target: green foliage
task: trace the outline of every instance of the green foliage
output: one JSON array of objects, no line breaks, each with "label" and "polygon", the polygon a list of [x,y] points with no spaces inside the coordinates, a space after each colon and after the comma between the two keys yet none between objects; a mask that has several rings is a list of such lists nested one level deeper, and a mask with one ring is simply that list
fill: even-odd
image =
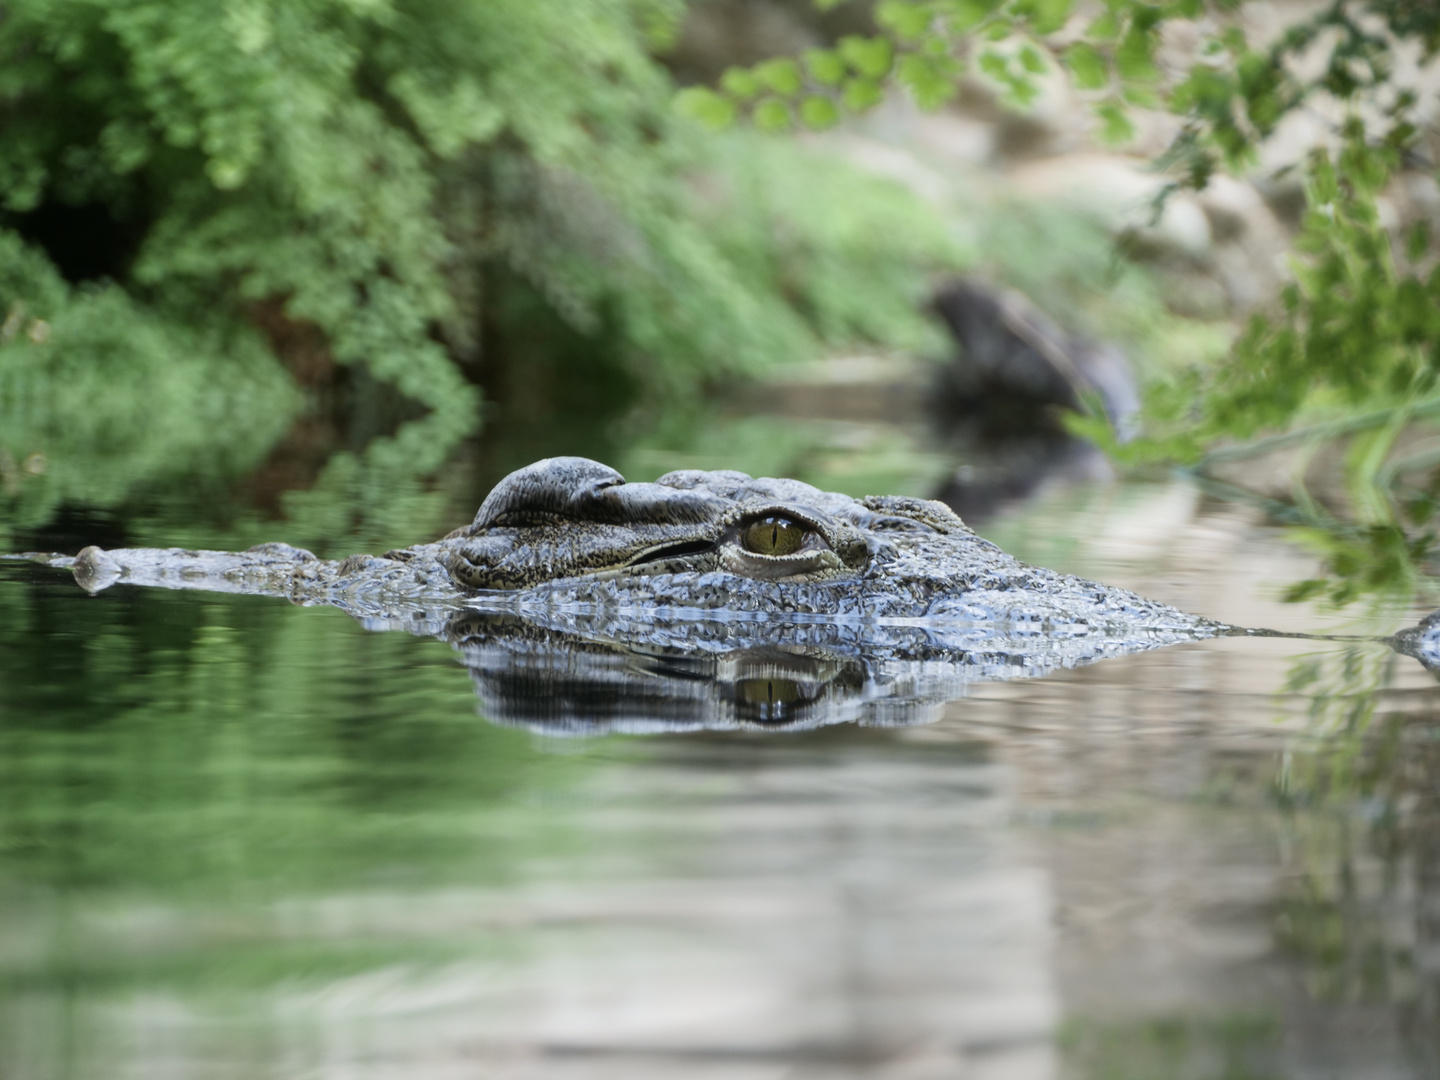
[{"label": "green foliage", "polygon": [[794,356],[808,351],[806,337],[814,333],[827,348],[840,349],[859,340],[913,350],[939,344],[922,312],[932,277],[966,267],[972,254],[946,230],[938,228],[934,211],[897,183],[836,166],[835,159],[798,148],[791,143],[738,133],[713,142],[703,168],[710,181],[693,212],[714,244],[769,306],[756,313],[768,323],[789,328]]},{"label": "green foliage", "polygon": [[[1426,60],[1440,52],[1440,9],[1408,0],[1337,0],[1291,28],[1267,49],[1251,48],[1238,27],[1210,17],[1202,0],[1107,0],[1103,12],[1081,27],[1071,0],[880,0],[873,8],[880,33],[872,38],[849,37],[836,50],[862,77],[894,80],[924,108],[934,108],[954,94],[953,82],[972,65],[995,83],[1010,105],[1024,108],[1038,93],[1037,77],[1058,63],[1070,72],[1078,90],[1088,92],[1105,140],[1123,143],[1134,136],[1127,106],[1162,107],[1186,119],[1186,126],[1167,159],[1196,187],[1218,168],[1240,169],[1254,160],[1254,147],[1270,135],[1286,115],[1322,93],[1344,101],[1374,100],[1389,118],[1373,136],[1399,146],[1414,137],[1413,96],[1390,93],[1397,41],[1415,41]],[[1162,71],[1156,56],[1167,24],[1206,19],[1198,60],[1173,78]],[[810,70],[810,80],[792,79],[773,90],[783,97],[833,90],[837,83]],[[1308,79],[1297,74],[1299,59],[1317,49],[1326,50],[1318,74]],[[734,99],[725,123],[744,113],[745,95],[734,92],[738,84],[722,82],[721,91]],[[880,97],[838,95],[834,99],[857,112],[875,105]],[[756,71],[787,61],[770,59]]]},{"label": "green foliage", "polygon": [[[245,301],[280,296],[290,316],[319,324],[341,362],[364,362],[408,396],[441,410],[472,404],[473,397],[426,330],[452,313],[441,265],[449,244],[433,212],[432,162],[498,130],[503,116],[473,76],[441,85],[416,73],[421,58],[447,59],[436,25],[411,13],[325,2],[240,6],[218,22],[211,9],[181,4],[94,4],[77,2],[11,4],[0,33],[6,149],[2,181],[5,209],[20,215],[42,203],[103,204],[117,216],[150,219],[128,285],[151,301],[235,310]],[[357,83],[372,78],[385,95],[357,93]],[[387,30],[390,49],[371,46]]]},{"label": "green foliage", "polygon": [[1003,202],[990,208],[972,227],[978,267],[988,278],[1019,289],[1062,324],[1095,339],[1121,342],[1132,356],[1145,358],[1145,371],[1155,378],[1211,363],[1225,352],[1227,338],[1223,327],[1174,315],[1167,306],[1157,279],[1129,261],[1118,257],[1104,229],[1094,221],[1063,206]]},{"label": "green foliage", "polygon": [[[785,69],[793,76],[769,87],[784,101],[800,96],[823,97],[853,112],[863,112],[881,101],[884,80],[903,87],[922,108],[934,108],[955,97],[957,80],[973,67],[1000,86],[1009,105],[1025,107],[1039,94],[1037,78],[1055,65],[1055,51],[1043,40],[1067,27],[1074,0],[881,0],[873,6],[879,33],[869,37],[854,35],[841,39],[834,50],[808,54],[822,59],[801,69]],[[1064,58],[1084,89],[1110,85],[1110,69],[1116,70],[1115,89],[1128,101],[1148,103],[1146,86],[1156,80],[1153,54],[1158,41],[1158,10],[1132,1],[1110,4],[1115,46],[1102,50],[1083,42],[1067,49]],[[748,83],[787,61],[771,59],[748,72],[735,70],[721,80],[719,90],[705,100],[706,122],[722,129],[744,115],[763,123]],[[841,64],[852,72],[852,80],[843,80]],[[1091,38],[1104,26],[1092,25]]]},{"label": "green foliage", "polygon": [[[431,337],[464,334],[464,322],[480,316],[450,289],[446,272],[467,258],[498,259],[538,285],[565,318],[582,323],[607,302],[620,306],[618,332],[633,360],[713,376],[755,350],[775,360],[775,343],[754,319],[758,298],[688,217],[686,177],[695,142],[667,118],[670,82],[648,53],[637,20],[654,5],[507,3],[477,5],[428,0],[371,6],[314,0],[252,10],[216,35],[208,14],[182,4],[108,10],[84,4],[17,6],[5,30],[17,53],[45,29],[85,38],[85,50],[110,53],[103,64],[87,53],[86,69],[116,67],[127,76],[106,89],[105,113],[147,111],[164,141],[198,149],[204,161],[165,163],[158,148],[106,160],[109,184],[149,165],[172,193],[137,262],[136,280],[156,290],[191,280],[236,282],[241,299],[283,295],[289,315],[321,325],[341,362],[361,360],[409,396],[440,410],[474,402]],[[73,177],[54,168],[66,149],[27,129],[10,167],[29,181],[11,188],[32,191]],[[777,59],[758,68],[759,90],[788,97],[802,85],[799,64]],[[15,102],[60,94],[56,81],[12,90]],[[463,213],[460,193],[478,191],[484,205]],[[203,165],[211,185],[201,186],[186,165]],[[47,80],[65,75],[63,62],[46,65]],[[813,104],[806,114],[829,123],[829,113]],[[779,102],[761,102],[762,115],[778,115]]]},{"label": "green foliage", "polygon": [[1394,165],[1394,151],[1369,146],[1358,123],[1347,126],[1345,147],[1337,158],[1317,150],[1307,170],[1307,211],[1297,240],[1293,283],[1285,288],[1278,313],[1254,316],[1235,344],[1229,363],[1210,373],[1192,375],[1191,410],[1179,415],[1156,415],[1160,431],[1187,432],[1199,447],[1223,438],[1246,439],[1265,429],[1284,428],[1303,413],[1390,409],[1396,416],[1433,392],[1440,375],[1440,273],[1430,264],[1426,231],[1414,230],[1402,251],[1380,223],[1375,198]]},{"label": "green foliage", "polygon": [[10,548],[15,531],[43,525],[64,501],[81,501],[94,507],[114,507],[138,488],[160,488],[233,477],[256,463],[298,410],[299,395],[255,334],[218,322],[180,323],[138,304],[115,285],[72,288],[61,281],[45,258],[8,235],[0,234],[0,310],[7,313],[0,327],[0,508],[0,548]]},{"label": "green foliage", "polygon": [[[1345,475],[1350,504],[1348,522],[1320,510],[1302,491],[1298,502],[1299,538],[1322,554],[1327,577],[1300,583],[1289,592],[1291,600],[1321,596],[1338,605],[1375,593],[1407,597],[1426,591],[1427,567],[1437,556],[1435,474],[1432,460],[1392,460],[1398,437],[1411,425],[1440,413],[1440,273],[1429,253],[1428,231],[1416,228],[1400,243],[1381,224],[1375,200],[1398,160],[1392,147],[1371,145],[1358,121],[1350,121],[1339,156],[1317,150],[1306,171],[1307,211],[1297,240],[1293,282],[1285,288],[1278,312],[1253,316],[1222,366],[1192,370],[1174,385],[1151,390],[1146,437],[1112,451],[1124,461],[1180,460],[1204,470],[1219,462],[1260,456],[1284,443],[1308,443],[1313,450],[1328,441],[1348,440]],[[1406,485],[1418,469],[1425,471],[1420,487]],[[1278,429],[1289,435],[1261,436]]]},{"label": "green foliage", "polygon": [[[1355,522],[1329,534],[1329,585],[1305,583],[1295,595],[1322,593],[1339,603],[1383,587],[1414,588],[1435,552],[1433,485],[1402,489],[1403,471],[1387,463],[1396,439],[1417,410],[1427,412],[1440,380],[1440,277],[1425,222],[1399,238],[1383,225],[1375,199],[1398,170],[1417,161],[1416,95],[1396,82],[1397,57],[1404,53],[1428,62],[1440,54],[1440,7],[1401,0],[1335,0],[1296,22],[1265,47],[1252,46],[1223,3],[1218,11],[1198,0],[1107,0],[1102,11],[1082,23],[1067,0],[888,0],[874,6],[879,35],[841,43],[854,55],[864,48],[888,55],[883,80],[903,88],[923,107],[935,107],[953,94],[957,77],[971,65],[1014,107],[1024,107],[1038,92],[1037,76],[1058,64],[1090,100],[1102,142],[1122,144],[1135,137],[1134,107],[1162,107],[1182,118],[1182,131],[1157,164],[1176,178],[1168,191],[1203,187],[1217,171],[1243,172],[1258,161],[1257,149],[1293,111],[1322,100],[1348,111],[1336,153],[1317,149],[1304,169],[1308,210],[1294,250],[1293,278],[1276,309],[1254,315],[1223,362],[1177,374],[1146,390],[1146,436],[1122,447],[1101,420],[1077,417],[1070,425],[1130,464],[1176,461],[1205,469],[1215,446],[1302,424],[1319,433],[1327,421],[1378,415],[1379,423],[1340,432],[1355,441],[1346,471]],[[1157,56],[1167,24],[1201,20],[1196,56],[1180,71],[1164,71]],[[796,87],[795,93],[829,94],[838,105],[859,111],[879,102],[881,90],[853,95],[815,83]],[[1301,505],[1302,517],[1315,525],[1313,507]],[[731,102],[730,115],[744,114],[743,102]]]},{"label": "green foliage", "polygon": [[[0,251],[7,282],[50,281],[54,296],[43,302],[18,285],[0,294],[0,319],[44,310],[56,337],[41,349],[18,338],[0,353],[0,411],[14,417],[23,405],[10,391],[41,370],[104,379],[92,313],[105,308],[116,350],[145,360],[158,415],[195,417],[187,439],[121,443],[105,494],[86,446],[104,443],[105,409],[130,413],[137,440],[144,427],[124,382],[107,383],[101,411],[26,413],[28,426],[1,430],[7,491],[23,481],[30,522],[62,498],[112,503],[168,461],[253,461],[296,408],[256,327],[258,309],[319,334],[327,361],[356,365],[430,413],[356,459],[383,484],[399,458],[412,479],[433,470],[478,421],[478,396],[456,361],[501,365],[546,323],[563,323],[592,342],[591,356],[654,397],[690,393],[710,381],[805,355],[847,331],[882,335],[902,322],[891,306],[894,289],[915,298],[933,259],[902,268],[921,229],[906,227],[893,247],[877,227],[864,251],[880,268],[878,315],[862,287],[844,286],[855,313],[839,315],[833,252],[852,250],[862,208],[831,204],[839,231],[825,239],[821,193],[869,190],[859,181],[816,184],[802,225],[781,228],[820,257],[773,252],[791,277],[753,277],[756,254],[733,238],[751,228],[743,205],[727,204],[736,220],[719,221],[713,201],[696,196],[714,162],[702,133],[674,111],[723,127],[742,98],[763,127],[830,126],[839,116],[834,94],[861,102],[889,67],[888,45],[869,43],[727,75],[724,94],[695,89],[680,96],[650,50],[671,37],[680,8],[671,0],[378,0],[252,0],[220,10],[179,1],[20,0],[0,19]],[[37,216],[73,213],[97,208],[134,240],[134,250],[108,270],[109,282],[62,290],[35,237]],[[754,140],[730,146],[752,156],[749,172],[780,159]],[[509,297],[519,282],[544,303],[519,317]],[[43,485],[20,466],[39,452],[49,464]],[[211,404],[189,406],[203,369]],[[812,79],[828,82],[833,93],[795,97]],[[883,197],[877,222],[903,197]],[[340,475],[320,486],[354,487]],[[218,417],[214,401],[236,406]]]}]

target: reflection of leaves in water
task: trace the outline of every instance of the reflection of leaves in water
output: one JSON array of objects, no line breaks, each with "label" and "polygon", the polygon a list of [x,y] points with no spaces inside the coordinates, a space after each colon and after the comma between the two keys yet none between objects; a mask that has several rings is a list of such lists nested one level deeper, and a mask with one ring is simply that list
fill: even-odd
[{"label": "reflection of leaves in water", "polygon": [[346,617],[255,602],[139,595],[124,605],[55,604],[13,582],[0,582],[0,639],[13,662],[0,695],[0,708],[10,718],[0,736],[5,785],[0,793],[0,854],[9,878],[57,887],[177,888],[199,895],[236,888],[332,886],[380,867],[426,877],[499,875],[538,839],[503,820],[505,803],[543,775],[581,768],[582,758],[537,758],[524,737],[477,721],[469,685],[444,648],[403,635],[365,634]]},{"label": "reflection of leaves in water", "polygon": [[1278,1059],[1284,1032],[1277,1016],[1261,1012],[1227,1014],[1209,1017],[1165,1016],[1128,1024],[1071,1018],[1061,1031],[1059,1043],[1068,1076],[1110,1080],[1142,1080],[1223,1077],[1227,1080],[1268,1080],[1281,1075]]},{"label": "reflection of leaves in water", "polygon": [[454,415],[433,414],[402,425],[393,435],[374,440],[362,451],[333,453],[309,488],[285,491],[279,499],[283,517],[278,521],[244,503],[234,491],[217,493],[206,501],[198,500],[192,487],[149,492],[144,502],[130,508],[125,528],[128,542],[139,545],[240,551],[254,544],[280,540],[314,551],[323,557],[341,557],[361,551],[377,552],[440,536],[468,518],[472,510],[456,510],[465,502],[455,494],[467,479],[463,470],[442,468],[467,432]]},{"label": "reflection of leaves in water", "polygon": [[[243,521],[252,544],[280,538],[325,556],[341,556],[364,550],[381,551],[443,534],[462,522],[446,519],[454,501],[442,474],[434,480],[472,426],[472,419],[463,414],[438,412],[403,425],[394,435],[373,441],[361,454],[338,454],[329,461],[316,484],[308,490],[287,492],[282,499],[286,520],[278,526],[250,514]],[[210,546],[227,546],[221,541]]]},{"label": "reflection of leaves in water", "polygon": [[[140,592],[100,603],[75,595],[72,584],[0,573],[0,651],[7,659],[0,695],[0,922],[7,947],[0,952],[0,1072],[82,1076],[113,1076],[111,1034],[134,1022],[137,999],[162,1010],[192,1054],[268,1075],[276,1066],[276,1015],[292,1030],[315,1030],[327,996],[351,978],[388,987],[456,963],[494,962],[528,945],[501,913],[484,908],[496,889],[523,877],[534,860],[573,855],[580,843],[572,808],[595,757],[583,747],[563,756],[537,753],[528,734],[492,726],[476,716],[471,684],[445,645],[405,634],[369,634],[339,612],[300,609],[261,599]],[[556,790],[571,801],[558,813],[545,800]]]},{"label": "reflection of leaves in water", "polygon": [[1365,642],[1350,645],[1336,653],[1330,652],[1298,661],[1287,679],[1285,690],[1308,697],[1307,711],[1312,734],[1322,736],[1356,735],[1363,736],[1374,713],[1378,694],[1390,685],[1395,675],[1397,656],[1389,647],[1379,643]]},{"label": "reflection of leaves in water", "polygon": [[252,330],[222,321],[201,329],[177,327],[110,286],[71,290],[45,261],[7,234],[0,237],[0,300],[10,302],[0,327],[0,550],[10,550],[22,531],[43,528],[65,504],[124,511],[131,532],[162,545],[237,547],[276,538],[277,530],[296,543],[320,547],[404,543],[441,526],[440,501],[426,483],[476,424],[476,416],[463,402],[402,425],[390,436],[373,440],[360,452],[335,454],[310,490],[287,492],[281,501],[289,520],[279,527],[249,508],[229,506],[227,490],[260,461],[300,410],[300,395]]},{"label": "reflection of leaves in water", "polygon": [[[1440,1015],[1434,975],[1424,961],[1440,941],[1440,929],[1430,912],[1440,880],[1440,755],[1436,754],[1435,714],[1372,716],[1374,697],[1369,695],[1371,712],[1339,716],[1348,726],[1329,737],[1290,750],[1275,789],[1287,817],[1281,845],[1290,867],[1275,923],[1278,943],[1304,961],[1308,993],[1324,1001],[1399,1006],[1400,1033],[1415,1061],[1431,1063],[1415,1075],[1431,1075],[1438,1060],[1434,1035]],[[1349,658],[1334,671],[1356,670],[1363,680],[1375,667]]]},{"label": "reflection of leaves in water", "polygon": [[1334,811],[1297,818],[1288,839],[1294,867],[1275,923],[1280,944],[1305,961],[1308,992],[1323,1001],[1394,1007],[1401,1040],[1417,1066],[1415,1075],[1434,1075],[1440,1056],[1434,1033],[1440,1029],[1440,1002],[1429,958],[1440,941],[1432,911],[1440,869],[1436,837],[1440,830],[1434,791],[1440,768],[1431,747],[1418,761],[1413,738],[1404,752],[1375,774],[1380,783],[1374,795],[1355,804],[1361,813]]},{"label": "reflection of leaves in water", "polygon": [[9,548],[15,530],[43,526],[63,503],[112,508],[141,491],[189,490],[220,486],[256,464],[299,408],[299,396],[281,368],[267,355],[257,335],[228,326],[176,327],[109,286],[70,290],[43,258],[25,250],[12,235],[0,233],[0,410],[0,550]]},{"label": "reflection of leaves in water", "polygon": [[1308,492],[1302,475],[1296,477],[1291,498],[1285,499],[1262,495],[1203,474],[1196,478],[1207,494],[1259,509],[1273,520],[1289,526],[1292,538],[1321,557],[1324,576],[1292,583],[1285,594],[1286,601],[1297,602],[1319,599],[1339,608],[1359,600],[1371,601],[1372,607],[1405,607],[1417,599],[1433,604],[1440,596],[1435,577],[1437,546],[1432,521],[1435,503],[1420,501],[1381,484],[1375,474],[1349,475],[1346,490],[1352,511],[1348,516],[1330,510]]}]

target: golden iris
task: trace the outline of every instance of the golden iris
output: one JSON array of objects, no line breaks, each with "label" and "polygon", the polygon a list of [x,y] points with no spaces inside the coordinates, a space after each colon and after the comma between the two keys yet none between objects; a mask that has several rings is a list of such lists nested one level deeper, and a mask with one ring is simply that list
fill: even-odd
[{"label": "golden iris", "polygon": [[739,681],[737,685],[738,697],[744,704],[764,706],[783,706],[795,704],[803,700],[803,694],[800,686],[793,680],[781,678],[753,678]]},{"label": "golden iris", "polygon": [[807,531],[804,527],[784,517],[770,516],[751,523],[744,528],[741,534],[742,544],[747,551],[765,556],[786,556],[798,551],[802,545]]}]

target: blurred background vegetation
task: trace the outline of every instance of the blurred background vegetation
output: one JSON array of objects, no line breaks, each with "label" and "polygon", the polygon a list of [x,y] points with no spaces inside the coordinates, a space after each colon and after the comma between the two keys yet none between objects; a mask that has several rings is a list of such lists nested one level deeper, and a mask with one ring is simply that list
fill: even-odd
[{"label": "blurred background vegetation", "polygon": [[234,477],[257,465],[313,397],[340,397],[338,448],[364,451],[337,471],[432,473],[481,421],[479,386],[529,416],[556,405],[593,423],[641,399],[673,401],[721,379],[857,340],[897,348],[921,341],[926,273],[961,265],[961,246],[904,190],[752,135],[715,143],[672,115],[673,80],[654,55],[672,37],[683,8],[661,3],[323,3],[233,4],[222,15],[183,4],[17,4],[0,21],[0,108],[3,112],[0,393],[8,527],[42,527],[66,502],[115,507],[142,490]]},{"label": "blurred background vegetation", "polygon": [[[0,21],[0,548],[122,521],[133,539],[161,520],[168,542],[233,542],[276,535],[321,549],[408,541],[506,470],[543,453],[584,452],[651,469],[676,461],[793,473],[843,489],[874,483],[930,493],[951,468],[904,432],[878,436],[715,411],[716,394],[798,362],[862,354],[902,368],[953,351],[926,311],[935,287],[962,271],[1020,289],[1071,329],[1128,348],[1147,399],[1142,436],[1123,444],[1100,414],[1072,422],[1130,468],[1172,462],[1307,529],[1331,572],[1295,592],[1344,601],[1380,587],[1413,594],[1429,574],[1436,506],[1440,285],[1429,235],[1440,201],[1414,194],[1416,176],[1433,186],[1435,111],[1427,64],[1440,44],[1440,14],[1406,0],[1299,3],[1276,23],[1231,0],[889,0],[876,4],[772,0],[495,0],[252,0],[216,10],[178,3],[18,0]],[[1068,160],[1124,148],[1147,213],[1117,222],[1112,208],[1071,198],[1078,174],[1044,184],[1026,162]],[[1224,274],[1223,196],[1239,181],[1269,207],[1268,254],[1248,253],[1253,282]],[[913,107],[986,120],[994,136],[988,156],[941,154]],[[1292,455],[1282,485],[1235,485],[1233,469],[1280,449]],[[1184,231],[1201,213],[1202,252]],[[1047,122],[1060,143],[1036,149]]]}]

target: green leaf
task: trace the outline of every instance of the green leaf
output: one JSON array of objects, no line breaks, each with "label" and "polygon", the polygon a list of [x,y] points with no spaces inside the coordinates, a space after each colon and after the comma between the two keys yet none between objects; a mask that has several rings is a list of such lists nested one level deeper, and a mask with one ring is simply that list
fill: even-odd
[{"label": "green leaf", "polygon": [[246,179],[247,171],[245,164],[236,161],[216,158],[207,163],[206,170],[216,188],[223,190],[233,190],[241,186]]},{"label": "green leaf", "polygon": [[1115,52],[1115,62],[1117,71],[1123,80],[1138,82],[1155,82],[1159,77],[1159,71],[1154,62],[1153,55],[1156,44],[1155,35],[1136,26],[1132,26],[1131,30],[1127,32]]},{"label": "green leaf", "polygon": [[1196,112],[1210,119],[1212,123],[1230,123],[1232,118],[1231,105],[1236,89],[1230,75],[1224,71],[1204,65],[1196,65],[1172,93],[1170,107],[1176,113]]},{"label": "green leaf", "polygon": [[1151,109],[1158,108],[1161,103],[1160,95],[1153,89],[1147,86],[1132,84],[1128,84],[1121,87],[1121,96],[1126,103],[1137,107]]},{"label": "green leaf", "polygon": [[789,58],[774,58],[756,66],[754,72],[759,81],[778,94],[784,96],[793,96],[800,91],[802,84],[801,70],[797,62]]},{"label": "green leaf", "polygon": [[1087,43],[1080,42],[1073,45],[1065,51],[1063,58],[1065,64],[1073,74],[1076,86],[1083,90],[1092,90],[1104,87],[1109,82],[1109,73],[1106,61],[1095,47]]},{"label": "green leaf", "polygon": [[750,71],[742,68],[732,67],[721,76],[720,87],[729,95],[740,101],[747,101],[760,95],[764,91],[764,86],[758,77]]},{"label": "green leaf", "polygon": [[1086,27],[1085,36],[1090,39],[1097,41],[1113,41],[1120,35],[1120,24],[1113,12],[1108,12],[1094,20]]},{"label": "green leaf", "polygon": [[1033,74],[1041,74],[1047,71],[1047,67],[1039,51],[1032,46],[1027,44],[1021,48],[1018,55],[1022,67],[1027,71]]},{"label": "green leaf", "polygon": [[1312,162],[1310,202],[1316,205],[1325,205],[1334,203],[1340,195],[1337,174],[1326,150],[1321,149],[1315,152]]},{"label": "green leaf", "polygon": [[1289,603],[1296,603],[1311,600],[1326,593],[1331,583],[1324,579],[1306,579],[1288,586],[1282,594],[1282,601]]},{"label": "green leaf", "polygon": [[1023,110],[1028,109],[1039,95],[1039,86],[1035,81],[1027,76],[1016,76],[1009,82],[1004,100]]},{"label": "green leaf", "polygon": [[839,86],[847,72],[844,60],[834,51],[814,49],[807,51],[804,55],[805,66],[812,79],[817,83],[824,86]]},{"label": "green leaf", "polygon": [[1100,139],[1107,144],[1116,145],[1126,143],[1134,137],[1136,130],[1121,104],[1114,102],[1105,102],[1095,105],[1093,112],[1101,122]]},{"label": "green leaf", "polygon": [[1014,5],[1015,14],[1026,19],[1034,33],[1041,35],[1048,35],[1062,28],[1069,17],[1072,7],[1073,0],[1018,0]]},{"label": "green leaf", "polygon": [[893,50],[890,42],[884,38],[869,39],[857,36],[848,36],[841,39],[838,45],[840,54],[854,71],[859,75],[871,78],[880,78],[889,73],[893,62]]},{"label": "green leaf", "polygon": [[1405,247],[1408,260],[1413,263],[1420,261],[1430,248],[1430,227],[1428,222],[1422,221],[1414,225],[1407,234]]},{"label": "green leaf", "polygon": [[1001,5],[1001,0],[952,0],[949,6],[950,10],[946,21],[952,32],[959,34],[967,33],[995,12]]},{"label": "green leaf", "polygon": [[986,50],[979,55],[978,64],[982,72],[998,80],[1009,82],[1009,69],[1008,60],[1005,55],[994,50]]},{"label": "green leaf", "polygon": [[897,67],[897,78],[910,92],[921,109],[933,109],[953,97],[957,92],[957,81],[961,71],[961,65],[951,57],[938,58],[910,54],[902,57]]},{"label": "green leaf", "polygon": [[845,106],[855,112],[862,112],[879,104],[883,98],[882,90],[878,83],[871,79],[860,77],[852,77],[845,82],[842,95]]},{"label": "green leaf", "polygon": [[680,115],[696,121],[713,130],[722,130],[732,126],[736,117],[736,106],[732,101],[705,87],[691,87],[680,91],[674,98],[674,110]]},{"label": "green leaf", "polygon": [[800,105],[800,117],[804,125],[814,130],[821,130],[834,126],[839,120],[839,112],[834,102],[829,98],[816,95],[805,98]]},{"label": "green leaf", "polygon": [[896,38],[903,41],[917,39],[926,33],[932,23],[932,14],[928,4],[918,3],[913,0],[882,0],[875,9],[875,18],[878,25],[894,34]]},{"label": "green leaf", "polygon": [[754,110],[753,117],[756,126],[764,131],[771,132],[786,130],[793,126],[790,113],[784,102],[774,98],[768,98],[759,103]]}]

